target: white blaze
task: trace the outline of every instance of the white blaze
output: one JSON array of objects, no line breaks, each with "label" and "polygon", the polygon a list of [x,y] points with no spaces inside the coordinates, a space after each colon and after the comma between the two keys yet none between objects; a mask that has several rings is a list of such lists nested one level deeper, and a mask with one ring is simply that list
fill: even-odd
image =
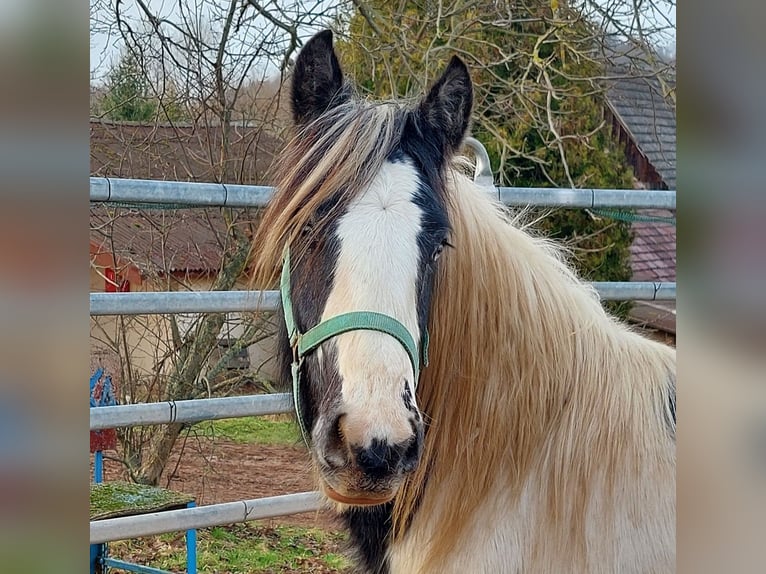
[{"label": "white blaze", "polygon": [[[386,163],[368,189],[357,198],[339,221],[337,231],[340,247],[333,285],[322,316],[322,321],[343,313],[353,311],[376,311],[390,316],[401,322],[409,330],[418,346],[420,337],[417,312],[417,286],[420,254],[417,238],[421,228],[421,209],[413,202],[418,188],[418,173],[409,162]],[[354,445],[367,446],[373,438],[386,439],[393,445],[411,437],[410,416],[402,399],[405,381],[409,381],[414,400],[414,375],[408,355],[400,343],[390,335],[372,331],[353,331],[333,338],[337,347],[338,367],[342,382],[342,409],[345,413],[342,429],[347,440]]]}]

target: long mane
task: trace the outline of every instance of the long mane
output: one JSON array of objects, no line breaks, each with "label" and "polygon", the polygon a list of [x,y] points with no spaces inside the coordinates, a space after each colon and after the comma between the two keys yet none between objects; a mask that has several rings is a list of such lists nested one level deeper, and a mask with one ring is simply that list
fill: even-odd
[{"label": "long mane", "polygon": [[[580,282],[551,243],[533,236],[511,221],[503,208],[456,169],[446,174],[454,248],[441,259],[430,318],[431,364],[422,372],[417,399],[429,423],[422,461],[397,498],[394,509],[394,538],[400,541],[416,513],[423,513],[440,526],[428,546],[429,564],[438,572],[439,557],[449,555],[473,511],[481,506],[498,481],[505,481],[511,492],[520,494],[532,469],[542,481],[536,486],[543,515],[529,528],[539,528],[551,545],[559,544],[574,561],[585,558],[585,516],[589,493],[585,487],[595,480],[606,486],[603,496],[615,496],[617,469],[633,468],[637,474],[668,462],[657,460],[657,444],[668,440],[667,398],[674,371],[674,351],[640,337],[604,313],[593,289]],[[577,533],[582,538],[573,548],[571,539],[554,540],[556,533]]]}]

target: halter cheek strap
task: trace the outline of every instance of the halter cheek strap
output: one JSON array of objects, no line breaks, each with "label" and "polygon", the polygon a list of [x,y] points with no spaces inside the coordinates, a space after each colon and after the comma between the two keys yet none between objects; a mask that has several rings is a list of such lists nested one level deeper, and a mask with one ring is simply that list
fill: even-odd
[{"label": "halter cheek strap", "polygon": [[289,340],[293,355],[293,361],[291,366],[294,403],[296,414],[304,441],[310,446],[310,434],[303,419],[300,401],[300,375],[304,357],[329,339],[341,334],[357,330],[372,330],[390,335],[400,343],[409,357],[415,378],[414,383],[416,388],[419,379],[421,354],[424,368],[428,363],[428,332],[424,331],[419,353],[412,336],[405,326],[393,317],[373,311],[356,311],[337,315],[319,323],[304,333],[299,331],[295,322],[291,294],[291,271],[289,246],[284,249],[280,286],[283,311]]}]

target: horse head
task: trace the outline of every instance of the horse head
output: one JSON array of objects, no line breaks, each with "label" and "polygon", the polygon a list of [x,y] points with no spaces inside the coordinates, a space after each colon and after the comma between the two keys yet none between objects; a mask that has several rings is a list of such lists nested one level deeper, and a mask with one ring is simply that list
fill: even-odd
[{"label": "horse head", "polygon": [[393,499],[406,476],[418,466],[424,442],[424,418],[418,407],[416,389],[427,352],[429,310],[440,257],[451,240],[443,170],[462,143],[468,127],[472,103],[472,84],[465,64],[455,57],[424,98],[411,105],[366,102],[356,97],[345,80],[328,31],[314,36],[301,51],[294,65],[291,98],[297,136],[288,145],[279,170],[273,237],[284,238],[285,250],[281,284],[285,320],[280,340],[284,378],[293,380],[298,416],[325,494],[334,501],[353,506],[381,504]]}]

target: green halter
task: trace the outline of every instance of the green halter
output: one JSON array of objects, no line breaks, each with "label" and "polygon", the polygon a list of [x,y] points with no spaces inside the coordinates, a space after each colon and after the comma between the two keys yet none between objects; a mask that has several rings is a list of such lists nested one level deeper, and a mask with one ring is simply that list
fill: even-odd
[{"label": "green halter", "polygon": [[370,330],[385,333],[396,339],[405,349],[412,365],[415,378],[414,382],[417,387],[420,371],[420,355],[422,354],[423,366],[428,366],[428,332],[424,331],[420,354],[411,334],[401,322],[385,314],[369,311],[357,311],[345,313],[332,317],[311,328],[305,333],[300,333],[295,322],[290,289],[291,285],[290,256],[289,246],[283,252],[283,263],[280,284],[281,297],[288,337],[293,354],[292,370],[293,395],[296,414],[304,441],[309,445],[309,433],[301,414],[300,401],[300,370],[305,356],[313,351],[328,339],[347,332],[357,330]]}]

